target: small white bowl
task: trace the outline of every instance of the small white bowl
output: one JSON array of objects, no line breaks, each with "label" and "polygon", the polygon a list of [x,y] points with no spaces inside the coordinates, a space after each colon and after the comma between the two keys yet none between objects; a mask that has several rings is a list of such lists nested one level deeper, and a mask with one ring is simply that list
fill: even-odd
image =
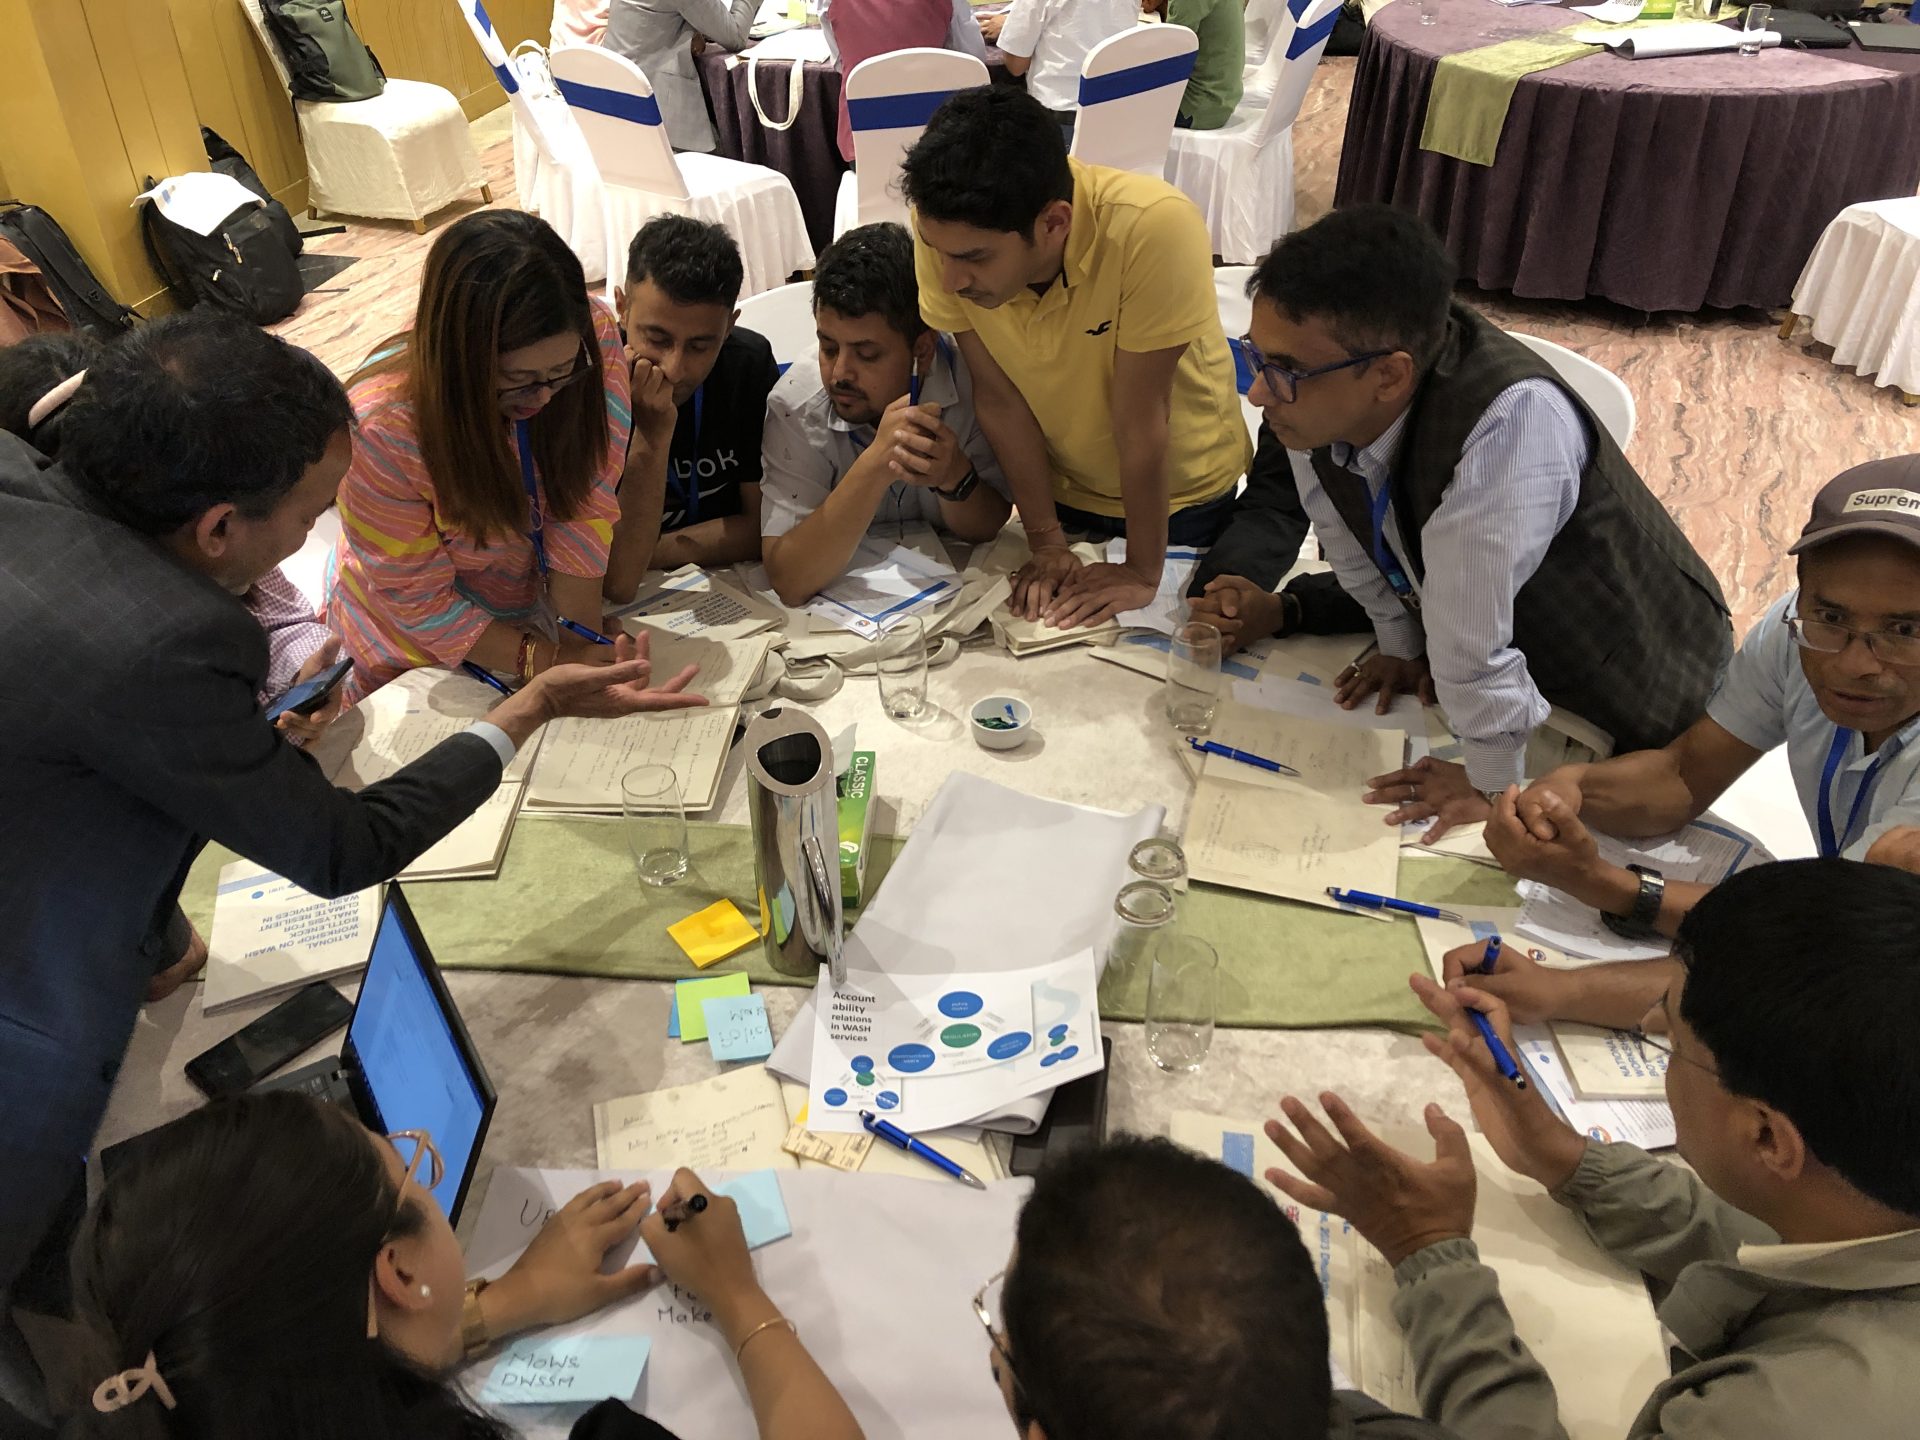
[{"label": "small white bowl", "polygon": [[[970,711],[970,729],[976,742],[984,748],[992,750],[1010,750],[1024,744],[1032,730],[1033,711],[1027,703],[1015,697],[1000,695],[992,695],[975,702]],[[1011,725],[1007,728],[1000,728],[983,722],[997,719],[1005,723],[1008,719],[1011,708]]]}]

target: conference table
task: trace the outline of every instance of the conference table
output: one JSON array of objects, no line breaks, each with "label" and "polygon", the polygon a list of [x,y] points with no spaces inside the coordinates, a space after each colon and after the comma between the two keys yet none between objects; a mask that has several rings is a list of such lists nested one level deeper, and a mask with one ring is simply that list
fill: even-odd
[{"label": "conference table", "polygon": [[1915,194],[1920,185],[1920,53],[1790,49],[1633,59],[1603,51],[1520,77],[1490,166],[1422,149],[1429,97],[1441,59],[1461,52],[1590,23],[1558,4],[1508,8],[1483,0],[1438,0],[1436,23],[1422,25],[1418,0],[1397,0],[1374,15],[1357,61],[1334,203],[1386,202],[1422,215],[1441,235],[1465,280],[1481,288],[1546,299],[1604,298],[1641,311],[1783,306],[1824,227],[1851,203]]}]

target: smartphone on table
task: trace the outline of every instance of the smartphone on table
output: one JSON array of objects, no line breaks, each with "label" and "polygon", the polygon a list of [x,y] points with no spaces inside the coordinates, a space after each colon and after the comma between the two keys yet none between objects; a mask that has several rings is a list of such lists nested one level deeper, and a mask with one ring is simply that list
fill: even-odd
[{"label": "smartphone on table", "polygon": [[317,982],[308,985],[228,1038],[187,1062],[185,1072],[190,1081],[211,1099],[242,1092],[348,1023],[354,1006],[328,982]]}]

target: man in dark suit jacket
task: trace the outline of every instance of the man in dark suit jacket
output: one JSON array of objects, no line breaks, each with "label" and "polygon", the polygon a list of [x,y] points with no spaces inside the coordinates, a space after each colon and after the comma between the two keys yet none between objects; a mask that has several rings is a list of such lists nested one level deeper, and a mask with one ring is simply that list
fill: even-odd
[{"label": "man in dark suit jacket", "polygon": [[139,1007],[162,970],[169,989],[205,956],[176,902],[190,862],[208,837],[324,896],[342,895],[392,876],[491,796],[511,755],[546,719],[705,703],[680,691],[688,676],[649,691],[650,664],[623,639],[614,664],[551,668],[478,723],[359,795],[332,788],[311,758],[283,742],[254,700],[267,663],[266,637],[236,596],[299,547],[350,462],[352,414],[340,385],[314,357],[236,319],[189,314],[157,322],[120,342],[90,371],[65,420],[59,464],[0,434],[0,911],[0,1296],[14,1281],[76,1177],[112,1089]]}]

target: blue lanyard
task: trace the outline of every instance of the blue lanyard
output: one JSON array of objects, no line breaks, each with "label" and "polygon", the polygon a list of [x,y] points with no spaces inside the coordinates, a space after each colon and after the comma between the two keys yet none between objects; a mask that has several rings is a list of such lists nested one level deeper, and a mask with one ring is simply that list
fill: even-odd
[{"label": "blue lanyard", "polygon": [[1831,797],[1835,780],[1853,731],[1837,727],[1824,767],[1818,803],[1818,821],[1820,833],[1820,854],[1827,859],[1836,857],[1853,836],[1865,806],[1877,780],[1886,756],[1882,754],[1877,756],[1862,778],[1847,820],[1845,830],[1837,838],[1833,830]]},{"label": "blue lanyard", "polygon": [[516,439],[524,485],[528,499],[530,514],[529,537],[533,546],[540,576],[543,582],[548,574],[548,563],[544,540],[544,515],[538,492],[531,446],[530,422],[524,420],[516,422]]},{"label": "blue lanyard", "polygon": [[1413,590],[1407,577],[1385,542],[1383,532],[1384,522],[1391,495],[1391,479],[1383,481],[1378,496],[1373,497],[1371,512],[1371,545],[1373,558],[1395,594],[1404,602],[1412,602]]},{"label": "blue lanyard", "polygon": [[683,524],[689,525],[698,522],[700,509],[699,464],[700,440],[703,428],[704,406],[704,382],[693,396],[694,430],[690,471],[683,484],[676,481],[676,489],[679,493],[684,516]]}]

